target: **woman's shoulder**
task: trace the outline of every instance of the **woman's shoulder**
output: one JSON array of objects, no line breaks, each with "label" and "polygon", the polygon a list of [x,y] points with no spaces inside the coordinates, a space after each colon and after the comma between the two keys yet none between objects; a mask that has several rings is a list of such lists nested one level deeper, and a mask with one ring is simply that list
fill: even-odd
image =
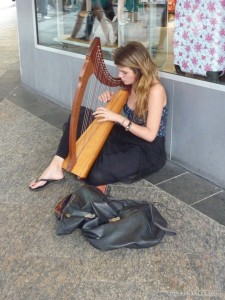
[{"label": "woman's shoulder", "polygon": [[150,90],[154,90],[152,89],[157,90],[165,90],[164,87],[161,82],[157,81],[154,81],[151,86],[150,89]]},{"label": "woman's shoulder", "polygon": [[163,106],[165,106],[167,102],[167,97],[166,92],[164,86],[159,82],[157,82],[151,86],[149,94],[149,100],[152,104],[152,102],[158,103],[159,100],[163,102]]},{"label": "woman's shoulder", "polygon": [[159,82],[155,82],[150,88],[150,94],[166,94],[164,86]]}]

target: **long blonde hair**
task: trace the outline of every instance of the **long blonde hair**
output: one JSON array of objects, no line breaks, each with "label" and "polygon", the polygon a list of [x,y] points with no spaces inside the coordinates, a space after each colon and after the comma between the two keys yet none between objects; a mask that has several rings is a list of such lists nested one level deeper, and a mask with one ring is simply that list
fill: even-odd
[{"label": "long blonde hair", "polygon": [[158,75],[158,70],[156,64],[152,60],[149,52],[142,44],[138,42],[133,41],[128,43],[124,46],[122,46],[116,49],[114,55],[114,61],[117,66],[126,67],[130,68],[136,76],[136,81],[133,87],[136,94],[137,98],[135,113],[136,114],[143,117],[145,120],[146,116],[148,107],[148,97],[150,89],[156,82],[160,82]]}]

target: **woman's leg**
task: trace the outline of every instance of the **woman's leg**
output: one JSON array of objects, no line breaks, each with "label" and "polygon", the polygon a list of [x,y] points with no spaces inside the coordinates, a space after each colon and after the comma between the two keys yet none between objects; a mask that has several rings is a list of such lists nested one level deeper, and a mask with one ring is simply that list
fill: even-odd
[{"label": "woman's leg", "polygon": [[47,167],[38,179],[39,180],[35,180],[30,183],[29,187],[34,190],[46,184],[47,180],[60,180],[64,178],[62,167],[64,160],[65,159],[56,155],[55,155],[49,166]]},{"label": "woman's leg", "polygon": [[[59,180],[63,178],[64,177],[62,168],[63,164],[63,163],[69,152],[69,142],[70,120],[70,115],[68,121],[64,124],[62,137],[61,138],[56,153],[48,167],[43,172],[38,179],[31,181],[30,185],[29,185],[31,189],[35,189],[42,186],[46,184],[46,181],[42,179],[55,180]],[[84,107],[81,107],[80,113],[77,130],[77,138],[80,138],[79,137],[82,133],[89,125],[93,120],[93,116],[91,110]],[[85,128],[83,124],[83,120],[87,120],[85,125]]]},{"label": "woman's leg", "polygon": [[45,185],[47,181],[43,180],[45,179],[50,180],[59,180],[63,178],[64,177],[62,168],[64,160],[67,157],[69,149],[69,136],[70,116],[69,119],[64,125],[63,132],[63,134],[59,143],[56,153],[48,167],[45,169],[38,179],[34,180],[30,182],[29,187],[34,190],[41,187]]},{"label": "woman's leg", "polygon": [[116,21],[117,18],[113,8],[112,2],[111,0],[107,0],[105,6],[103,7],[106,18],[110,21],[112,26],[114,35],[117,40],[118,34],[118,23]]},{"label": "woman's leg", "polygon": [[113,153],[110,154],[104,153],[104,149],[103,151],[99,156],[93,166],[86,180],[87,183],[91,185],[95,185],[95,186],[108,184],[118,182],[126,178],[138,176],[139,166],[139,154],[136,150],[132,150],[125,152],[120,152],[115,154]]},{"label": "woman's leg", "polygon": [[82,6],[80,10],[80,11],[77,16],[76,22],[73,29],[71,36],[72,38],[76,38],[76,36],[80,30],[83,24],[83,22],[85,15],[83,15],[83,12],[86,11],[86,2],[85,0],[82,2]]},{"label": "woman's leg", "polygon": [[164,41],[166,40],[167,32],[168,19],[166,18],[168,18],[167,13],[167,4],[165,4],[165,7],[162,15],[161,22],[161,27],[159,39],[158,44],[158,49],[162,49],[164,45]]},{"label": "woman's leg", "polygon": [[161,26],[159,40],[157,45],[156,45],[158,49],[163,49],[164,44],[167,34],[168,17],[168,12],[167,14],[168,9],[168,5],[166,1],[166,3],[162,14],[161,21]]}]

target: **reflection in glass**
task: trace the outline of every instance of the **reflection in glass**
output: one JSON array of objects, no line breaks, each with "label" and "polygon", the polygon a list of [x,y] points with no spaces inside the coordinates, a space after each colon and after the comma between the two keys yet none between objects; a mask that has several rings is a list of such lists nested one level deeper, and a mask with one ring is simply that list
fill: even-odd
[{"label": "reflection in glass", "polygon": [[160,69],[170,72],[174,72],[173,57],[173,20],[168,13],[168,6],[166,0],[70,0],[34,0],[35,2],[38,44],[77,53],[86,54],[88,48],[95,35],[100,37],[103,50],[106,59],[111,60],[113,51],[119,46],[131,40],[135,40],[144,44],[149,50]]}]

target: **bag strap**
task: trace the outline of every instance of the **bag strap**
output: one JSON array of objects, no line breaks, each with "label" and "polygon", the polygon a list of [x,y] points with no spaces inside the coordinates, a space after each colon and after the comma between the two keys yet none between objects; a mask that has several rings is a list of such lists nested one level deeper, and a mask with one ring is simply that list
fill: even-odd
[{"label": "bag strap", "polygon": [[[152,203],[152,205],[156,208],[157,208],[157,205],[161,207],[162,208],[166,210],[165,213],[169,216],[175,219],[180,219],[185,215],[180,211],[174,210],[169,208],[163,204],[160,203],[155,201],[155,202]],[[180,217],[176,217],[170,213],[168,213],[168,211],[173,212],[178,212],[180,215]],[[158,204],[156,205],[154,204]]]},{"label": "bag strap", "polygon": [[154,220],[153,209],[151,208],[155,205],[149,203],[150,213],[151,211],[152,220],[153,224],[162,230],[165,231],[166,234],[172,236],[176,235],[177,233],[176,231],[170,228],[165,227],[161,225]]}]

